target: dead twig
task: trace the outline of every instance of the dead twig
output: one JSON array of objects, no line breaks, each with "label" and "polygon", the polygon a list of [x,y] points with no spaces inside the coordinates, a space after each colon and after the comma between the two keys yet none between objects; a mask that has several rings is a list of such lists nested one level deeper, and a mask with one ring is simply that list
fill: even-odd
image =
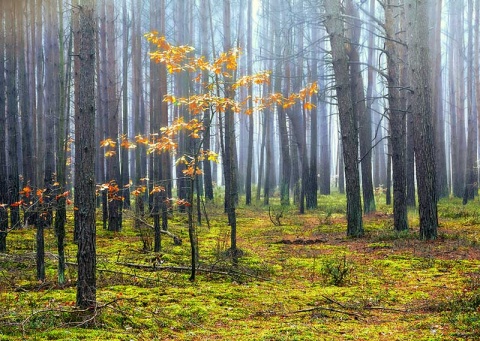
[{"label": "dead twig", "polygon": [[288,316],[299,313],[311,312],[319,310],[323,310],[338,313],[343,314],[357,318],[357,319],[362,317],[362,315],[358,313],[352,312],[321,306],[315,306],[315,307],[293,311],[287,314],[281,315],[284,316]]},{"label": "dead twig", "polygon": [[[116,262],[116,264],[138,269],[143,269],[147,271],[162,271],[185,272],[190,272],[192,267],[182,266],[159,266],[142,264],[130,263]],[[227,276],[242,276],[254,278],[267,281],[270,279],[263,277],[257,275],[239,271],[231,269],[225,270],[221,270],[213,268],[197,267],[196,271],[205,273],[209,273]]]},{"label": "dead twig", "polygon": [[[276,212],[270,209],[272,208],[269,205],[269,217],[272,223],[276,226],[280,226],[282,225],[280,220],[283,216],[283,208],[280,213],[274,213]],[[272,213],[271,211],[275,214],[275,221],[274,218],[272,217]]]}]

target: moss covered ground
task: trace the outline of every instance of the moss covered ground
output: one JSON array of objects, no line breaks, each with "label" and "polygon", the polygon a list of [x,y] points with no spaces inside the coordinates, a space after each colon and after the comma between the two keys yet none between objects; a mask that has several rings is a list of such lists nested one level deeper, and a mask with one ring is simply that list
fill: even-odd
[{"label": "moss covered ground", "polygon": [[381,204],[385,199],[378,197],[378,212],[364,217],[366,235],[359,239],[346,238],[345,201],[340,195],[319,198],[319,208],[300,215],[294,207],[283,209],[273,201],[271,212],[283,212],[279,225],[273,225],[267,206],[238,207],[238,244],[244,253],[234,269],[228,256],[229,228],[220,201],[206,204],[210,225],[197,226],[201,270],[194,284],[188,280],[189,252],[186,217],[176,212],[170,221],[169,230],[183,239],[183,245],[175,245],[169,237],[163,236],[162,253],[156,254],[144,249],[151,241],[151,231],[140,231],[135,229],[127,212],[122,233],[104,231],[99,216],[97,231],[97,293],[98,307],[92,311],[80,311],[75,308],[76,248],[72,240],[73,219],[69,218],[67,248],[67,282],[63,287],[56,284],[56,245],[52,229],[46,230],[47,280],[40,283],[35,278],[35,229],[31,227],[13,231],[7,237],[8,253],[0,255],[0,340],[325,340],[447,340],[480,339],[480,204],[477,200],[464,206],[456,199],[442,200],[439,205],[440,227],[438,240],[431,242],[418,241],[418,216],[414,210],[409,211],[411,231],[400,233],[393,232],[392,208]]}]

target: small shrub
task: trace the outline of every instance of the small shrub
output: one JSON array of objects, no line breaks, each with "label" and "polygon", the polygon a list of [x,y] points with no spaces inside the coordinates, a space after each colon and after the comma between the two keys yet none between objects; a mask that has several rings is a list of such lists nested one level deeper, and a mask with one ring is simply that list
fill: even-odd
[{"label": "small shrub", "polygon": [[321,271],[322,275],[327,283],[331,285],[338,286],[343,286],[348,282],[349,278],[353,271],[353,265],[347,261],[345,254],[343,257],[332,259],[327,259],[323,264]]}]

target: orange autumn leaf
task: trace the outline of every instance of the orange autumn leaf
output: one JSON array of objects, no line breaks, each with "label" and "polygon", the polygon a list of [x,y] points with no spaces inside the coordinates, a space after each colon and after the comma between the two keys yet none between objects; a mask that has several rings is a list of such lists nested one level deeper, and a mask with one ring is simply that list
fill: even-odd
[{"label": "orange autumn leaf", "polygon": [[23,195],[27,198],[29,198],[32,191],[32,189],[28,186],[27,186],[23,188],[22,191],[19,192],[19,194]]},{"label": "orange autumn leaf", "polygon": [[115,147],[116,145],[116,141],[112,140],[111,138],[107,138],[107,139],[100,141],[100,146],[103,147]]},{"label": "orange autumn leaf", "polygon": [[22,200],[15,202],[11,204],[10,203],[10,207],[18,207],[20,206],[25,202]]}]

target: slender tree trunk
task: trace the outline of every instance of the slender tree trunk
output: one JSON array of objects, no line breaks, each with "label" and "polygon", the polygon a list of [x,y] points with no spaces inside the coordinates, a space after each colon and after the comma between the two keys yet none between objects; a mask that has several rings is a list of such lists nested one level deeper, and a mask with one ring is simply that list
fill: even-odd
[{"label": "slender tree trunk", "polygon": [[347,53],[346,48],[350,43],[343,34],[344,30],[341,12],[340,4],[334,0],[326,0],[324,4],[326,16],[325,25],[330,38],[332,50],[332,63],[335,76],[336,90],[340,124],[341,135],[345,168],[347,203],[347,235],[354,237],[362,236],[364,232],[363,228],[358,163],[358,130],[356,124],[357,120],[353,106]]},{"label": "slender tree trunk", "polygon": [[406,96],[405,89],[406,85],[401,82],[402,78],[401,74],[406,71],[405,67],[402,63],[401,58],[402,53],[399,50],[403,48],[397,41],[403,38],[401,32],[403,28],[403,22],[402,18],[404,14],[401,10],[401,0],[388,0],[385,10],[385,28],[387,36],[385,43],[386,55],[387,53],[388,84],[389,94],[388,92],[389,108],[391,154],[393,175],[393,197],[394,227],[396,231],[408,230],[408,222],[406,198],[406,160],[405,156],[406,142],[406,110],[404,97]]},{"label": "slender tree trunk", "polygon": [[474,88],[473,51],[473,14],[474,10],[473,5],[473,0],[468,0],[468,14],[467,19],[468,31],[467,54],[466,58],[467,66],[467,85],[466,83],[467,91],[467,145],[465,169],[465,180],[463,198],[463,204],[466,204],[468,200],[473,200],[478,187],[477,183],[478,179],[478,173],[477,169],[478,165],[477,160],[477,122],[476,111],[474,107],[474,91],[473,86]]},{"label": "slender tree trunk", "polygon": [[[246,194],[246,204],[250,206],[252,199],[251,200],[252,192],[252,179],[253,165],[254,123],[254,118],[252,114],[249,114],[248,119],[248,145],[246,177],[246,186],[245,190]],[[248,22],[247,25],[247,44],[246,48],[247,58],[247,74],[250,75],[253,73],[253,50],[252,45],[253,41],[252,24],[252,0],[247,0],[248,4],[247,17]],[[247,91],[248,91],[248,106],[247,110],[253,110],[253,90],[250,86]]]},{"label": "slender tree trunk", "polygon": [[[127,1],[123,0],[122,14],[123,38],[122,74],[122,142],[128,140],[129,132],[129,121],[128,98],[128,79],[129,49],[130,41],[129,37],[130,29],[127,6]],[[121,179],[120,184],[122,192],[123,204],[125,208],[130,208],[130,194],[129,185],[130,181],[129,158],[129,151],[128,147],[124,145],[125,146],[121,146],[120,156],[121,160]]]},{"label": "slender tree trunk", "polygon": [[465,5],[464,0],[458,0],[453,2],[455,7],[454,12],[450,15],[454,16],[454,22],[451,28],[455,33],[455,47],[453,48],[455,52],[455,81],[454,79],[456,98],[456,126],[457,130],[456,134],[457,146],[457,162],[453,164],[454,168],[453,173],[454,180],[453,193],[455,197],[462,197],[464,192],[465,176],[466,153],[467,147],[466,143],[465,118],[465,100],[466,96],[465,91],[465,59],[464,28],[464,16],[463,14]]},{"label": "slender tree trunk", "polygon": [[432,77],[432,103],[435,110],[434,115],[434,124],[436,153],[435,157],[436,161],[437,193],[438,198],[448,197],[447,170],[446,163],[445,140],[445,118],[443,106],[443,84],[442,80],[443,76],[441,43],[442,8],[443,0],[432,1],[430,10],[432,16],[431,21],[435,26],[433,30],[432,39],[430,39],[433,70]]},{"label": "slender tree trunk", "polygon": [[[234,114],[230,107],[225,111],[225,146],[224,165],[225,163],[224,174],[225,180],[229,182],[228,190],[225,194],[226,198],[226,208],[231,232],[230,233],[230,238],[231,242],[230,249],[233,263],[236,267],[238,263],[238,256],[236,228],[236,209],[237,183],[236,179],[237,171],[235,161],[235,150],[236,146],[235,141],[235,135]],[[223,17],[224,39],[224,50],[227,51],[231,48],[230,28],[231,16],[230,0],[225,0],[223,6]],[[225,84],[225,98],[234,98],[234,92],[230,85]]]},{"label": "slender tree trunk", "polygon": [[[207,160],[203,164],[205,196],[206,200],[213,200],[214,198],[213,188],[212,167],[211,162]],[[212,129],[210,119],[211,112],[208,109],[204,114],[205,135],[204,148],[206,150],[211,150],[211,135]],[[201,18],[200,23],[202,32],[208,32],[208,17],[209,13],[208,10],[210,7],[210,0],[202,0],[201,9]],[[209,56],[208,39],[208,34],[201,34],[201,51],[203,56]],[[209,81],[208,76],[208,70],[204,70],[202,76],[202,80],[206,85]]]},{"label": "slender tree trunk", "polygon": [[[11,205],[19,200],[19,175],[18,152],[17,134],[18,110],[17,86],[16,81],[17,68],[16,47],[17,43],[16,34],[16,10],[17,2],[7,2],[5,24],[5,30],[6,34],[5,43],[5,60],[6,94],[7,110],[6,114],[7,132],[7,158],[8,162],[7,175],[7,203]],[[19,206],[10,206],[10,219],[12,228],[18,228],[20,223]]]},{"label": "slender tree trunk", "polygon": [[[290,204],[290,196],[291,164],[286,114],[282,104],[278,104],[276,108],[278,123],[280,143],[281,162],[280,189],[280,200],[282,205],[287,206]],[[283,63],[281,59],[282,53],[282,49],[284,42],[281,32],[282,22],[281,16],[284,10],[282,5],[282,1],[277,0],[274,6],[279,9],[279,11],[276,16],[271,14],[271,23],[274,34],[274,51],[275,63],[274,86],[274,93],[282,93],[282,78],[284,78],[284,74],[282,72],[282,65]],[[288,84],[282,94],[284,97],[288,97]],[[285,82],[289,82],[288,77]]]},{"label": "slender tree trunk", "polygon": [[[16,33],[18,37],[17,53],[18,59],[18,83],[20,114],[21,119],[22,151],[22,170],[23,180],[22,187],[29,186],[35,181],[34,176],[35,172],[34,168],[36,163],[32,162],[34,154],[33,149],[34,145],[33,132],[33,125],[30,104],[30,90],[27,77],[28,77],[28,68],[26,58],[27,42],[25,36],[26,31],[25,26],[24,17],[27,10],[26,6],[27,4],[25,0],[17,1],[18,5],[17,8],[18,12],[17,17],[17,28]],[[28,219],[29,212],[27,212],[23,220],[27,221]]]},{"label": "slender tree trunk", "polygon": [[[59,77],[60,83],[59,89],[60,97],[58,131],[56,144],[57,148],[56,154],[57,158],[56,162],[57,188],[57,206],[54,225],[55,229],[55,233],[57,240],[58,262],[58,283],[62,286],[65,282],[65,247],[64,243],[65,235],[66,211],[66,196],[62,194],[66,192],[67,184],[67,154],[68,124],[69,120],[68,113],[69,106],[66,99],[70,97],[70,88],[69,84],[71,65],[71,61],[70,56],[65,66],[64,51],[64,33],[63,18],[60,14],[59,19],[60,39],[59,43],[60,49]],[[72,55],[72,35],[70,33],[68,55]],[[60,0],[59,4],[58,13],[63,13],[63,4]]]},{"label": "slender tree trunk", "polygon": [[358,48],[360,44],[361,24],[357,10],[352,0],[347,0],[346,13],[351,18],[347,22],[349,26],[350,37],[349,58],[349,63],[351,81],[353,106],[354,114],[358,120],[359,141],[361,162],[361,175],[364,213],[369,213],[376,210],[374,194],[373,189],[371,152],[372,146],[371,116],[365,105],[364,85],[360,65],[360,58]]},{"label": "slender tree trunk", "polygon": [[438,220],[437,214],[435,151],[435,146],[431,143],[434,139],[432,116],[431,89],[430,84],[430,64],[428,44],[429,38],[428,0],[405,0],[407,24],[409,73],[412,91],[412,107],[415,125],[414,133],[415,139],[415,156],[417,176],[420,223],[420,238],[427,240],[435,239],[437,235]]},{"label": "slender tree trunk", "polygon": [[78,234],[78,250],[77,254],[78,272],[76,303],[82,310],[96,305],[96,239],[95,216],[95,145],[94,141],[95,111],[95,30],[96,26],[95,19],[94,5],[92,0],[80,0],[79,50],[80,68],[80,73],[75,81],[79,82],[79,114],[75,116],[75,142],[76,146],[75,179],[75,207],[77,207],[75,218],[79,229]]},{"label": "slender tree trunk", "polygon": [[[308,171],[308,175],[309,179],[306,188],[306,205],[307,209],[312,209],[317,208],[318,204],[317,200],[318,184],[317,176],[318,142],[318,109],[319,103],[317,94],[313,94],[311,100],[313,107],[310,112],[311,119],[310,122],[310,154],[309,159],[310,163]],[[314,49],[311,56],[312,60],[310,82],[317,82],[318,78],[318,59],[316,58],[320,53],[320,49]],[[312,41],[319,41],[318,28],[311,27],[311,33]]]},{"label": "slender tree trunk", "polygon": [[[5,30],[0,29],[0,203],[8,203],[7,188],[7,176],[6,133],[6,112],[5,81]],[[8,226],[8,211],[6,206],[0,206],[0,252],[7,252],[7,242],[6,242]],[[4,15],[5,11],[0,11],[0,25],[3,29]]]},{"label": "slender tree trunk", "polygon": [[[106,61],[107,67],[105,75],[106,79],[107,111],[105,112],[107,119],[106,127],[107,131],[106,137],[111,139],[117,142],[119,135],[119,100],[117,96],[117,84],[118,82],[116,57],[115,53],[117,45],[116,42],[116,31],[115,27],[116,13],[113,0],[106,0],[105,8],[106,12]],[[106,157],[106,179],[109,183],[108,196],[108,229],[111,231],[120,231],[122,227],[122,199],[119,186],[121,184],[120,163],[117,146],[112,153]]]}]

